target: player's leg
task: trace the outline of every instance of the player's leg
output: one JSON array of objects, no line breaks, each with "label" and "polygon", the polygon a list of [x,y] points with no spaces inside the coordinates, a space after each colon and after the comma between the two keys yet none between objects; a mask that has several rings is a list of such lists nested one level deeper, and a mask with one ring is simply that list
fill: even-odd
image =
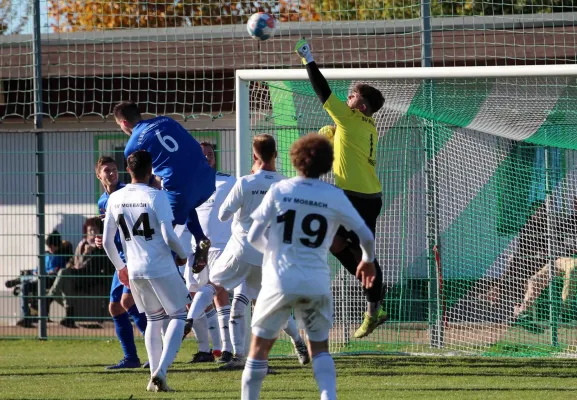
[{"label": "player's leg", "polygon": [[229,294],[226,290],[222,290],[214,297],[214,301],[218,317],[218,323],[220,330],[220,335],[222,347],[222,354],[218,361],[222,363],[227,363],[231,361],[233,357],[232,350],[233,352],[229,329],[230,311],[231,307]]},{"label": "player's leg", "polygon": [[269,370],[268,363],[268,355],[277,337],[281,327],[283,326],[291,312],[291,306],[286,298],[279,293],[263,293],[256,302],[252,324],[252,334],[251,345],[245,365],[242,377],[242,400],[255,400],[259,398],[262,383]]},{"label": "player's leg", "polygon": [[[376,275],[372,288],[364,288],[364,292],[367,300],[367,312],[365,313],[363,323],[355,333],[355,338],[361,338],[366,336],[373,332],[378,326],[382,324],[388,319],[388,314],[381,308],[383,281],[383,273],[376,257],[374,261]],[[357,210],[373,234],[376,235],[376,225],[382,206],[382,201],[380,197],[376,198],[361,198],[352,196],[348,196],[356,210]],[[352,239],[350,245],[355,250],[360,251],[360,247],[358,237],[352,232],[348,236]],[[357,262],[360,262],[360,252],[359,254]],[[356,272],[356,266],[354,270]]]},{"label": "player's leg", "polygon": [[145,334],[145,344],[149,359],[150,375],[150,380],[147,387],[147,391],[164,391],[165,387],[158,385],[153,381],[154,373],[160,366],[163,349],[162,334],[163,322],[166,315],[165,311],[156,292],[152,279],[131,279],[130,284],[134,294],[133,298],[139,309],[144,311],[148,321],[148,325]]},{"label": "player's leg", "polygon": [[[249,305],[251,300],[248,296],[248,292],[246,282],[242,282],[233,292],[233,297],[229,325],[229,332],[230,332],[233,349],[234,357],[244,361],[246,355],[245,348],[246,337],[245,333],[246,331],[245,322],[246,324],[245,315],[247,306]],[[239,365],[240,368],[243,365]]]},{"label": "player's leg", "polygon": [[295,315],[298,321],[302,321],[307,334],[312,362],[314,377],[320,390],[321,400],[336,400],[336,371],[334,362],[329,352],[329,345],[328,341],[330,330],[333,324],[333,312],[332,299],[331,295],[313,297],[307,305],[299,304],[295,304]]},{"label": "player's leg", "polygon": [[[214,297],[213,299],[213,303],[210,305],[205,310],[208,325],[208,329],[212,344],[212,352],[214,357],[220,357],[222,353],[222,345],[220,335],[220,330],[217,313],[214,303]],[[198,280],[205,284],[209,283],[209,270],[215,263],[221,253],[221,250],[210,250],[208,258],[208,267],[198,274]]]},{"label": "player's leg", "polygon": [[156,294],[163,308],[170,318],[170,321],[163,339],[163,347],[162,354],[158,368],[154,372],[152,376],[152,380],[158,388],[166,387],[166,377],[169,366],[172,364],[181,346],[186,317],[186,306],[189,301],[189,293],[179,273],[150,280]]},{"label": "player's leg", "polygon": [[284,332],[290,337],[297,355],[300,364],[305,365],[310,362],[310,358],[306,343],[301,336],[296,322],[292,315],[289,316],[283,328]]},{"label": "player's leg", "polygon": [[232,305],[229,329],[231,336],[231,340],[233,344],[234,356],[230,362],[222,366],[221,369],[240,369],[244,367],[246,360],[246,351],[245,347],[246,337],[246,332],[245,317],[247,306],[250,306],[251,299],[256,299],[260,290],[262,278],[262,268],[245,262],[241,260],[236,260],[235,266],[237,267],[237,276],[241,276],[245,279],[235,287]]},{"label": "player's leg", "polygon": [[[184,271],[185,284],[191,296],[192,302],[189,307],[183,335],[183,340],[193,330],[198,344],[198,352],[194,354],[190,362],[192,363],[203,362],[214,362],[214,357],[210,351],[209,335],[207,318],[204,312],[194,318],[192,317],[196,310],[193,310],[193,303],[199,291],[201,291],[208,279],[201,276],[202,274],[206,275],[209,271],[203,270],[200,275],[192,273],[192,265],[195,257],[192,253],[188,258]],[[190,247],[190,233],[180,238],[187,240]]]},{"label": "player's leg", "polygon": [[245,364],[241,380],[241,400],[259,400],[262,384],[269,370],[268,363],[268,355],[276,340],[276,336],[271,339],[260,337],[253,333],[248,357]]},{"label": "player's leg", "polygon": [[130,288],[123,286],[123,291],[120,302],[122,307],[123,307],[132,319],[140,332],[144,335],[146,330],[147,322],[147,318],[145,313],[140,312],[135,304]]},{"label": "player's leg", "polygon": [[186,224],[190,231],[194,237],[197,244],[197,249],[195,253],[195,259],[193,267],[194,272],[198,273],[207,266],[209,261],[208,257],[208,253],[211,246],[210,240],[206,236],[203,231],[199,221],[196,209],[198,207],[207,201],[216,189],[215,183],[216,179],[216,171],[212,168],[208,166],[208,170],[197,171],[199,176],[195,181],[194,191],[188,197],[190,209]]},{"label": "player's leg", "polygon": [[222,352],[222,344],[221,340],[220,329],[218,320],[217,311],[214,305],[212,305],[205,311],[207,319],[209,334],[211,341],[212,345],[211,347],[213,356],[216,358],[221,356]]},{"label": "player's leg", "polygon": [[535,334],[540,334],[544,332],[544,328],[540,325],[535,323],[532,317],[529,313],[529,310],[541,293],[550,282],[549,273],[549,264],[545,264],[539,271],[528,280],[526,292],[522,303],[516,306],[514,311],[515,325],[519,326]]},{"label": "player's leg", "polygon": [[124,287],[119,280],[115,271],[111,287],[109,309],[115,327],[115,331],[122,348],[124,355],[123,359],[115,365],[109,366],[105,369],[140,368],[140,361],[138,357],[134,337],[133,328],[128,314],[120,303]]}]

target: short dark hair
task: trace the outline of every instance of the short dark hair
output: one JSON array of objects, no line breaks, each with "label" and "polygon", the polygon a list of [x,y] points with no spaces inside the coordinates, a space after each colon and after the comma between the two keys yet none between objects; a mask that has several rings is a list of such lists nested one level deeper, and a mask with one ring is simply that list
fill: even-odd
[{"label": "short dark hair", "polygon": [[369,85],[360,83],[354,86],[352,91],[360,94],[367,104],[370,109],[371,114],[378,112],[384,104],[385,99],[382,93],[377,89]]},{"label": "short dark hair", "polygon": [[268,134],[261,134],[253,137],[253,149],[259,158],[264,162],[268,162],[272,161],[275,156],[276,150],[276,142],[273,136]]},{"label": "short dark hair", "polygon": [[334,158],[333,147],[327,138],[321,135],[315,133],[311,133],[296,140],[291,147],[290,152],[291,161],[296,170],[306,177],[317,178],[331,170],[332,165]]},{"label": "short dark hair", "polygon": [[100,171],[101,167],[107,164],[112,164],[117,165],[115,159],[109,156],[101,156],[97,161],[96,165],[95,166],[95,171],[97,175]]},{"label": "short dark hair", "polygon": [[142,118],[138,106],[135,102],[131,101],[122,101],[115,105],[113,110],[113,114],[116,119],[125,120],[132,123],[136,122]]},{"label": "short dark hair", "polygon": [[131,176],[137,179],[142,180],[148,175],[152,174],[152,158],[149,152],[145,150],[138,150],[128,156],[127,161],[127,168]]},{"label": "short dark hair", "polygon": [[207,147],[211,147],[214,152],[216,149],[216,145],[210,142],[206,141],[203,141],[199,143],[202,146]]},{"label": "short dark hair", "polygon": [[47,237],[45,243],[48,246],[53,246],[60,247],[62,243],[62,240],[61,235],[58,230],[53,230]]}]

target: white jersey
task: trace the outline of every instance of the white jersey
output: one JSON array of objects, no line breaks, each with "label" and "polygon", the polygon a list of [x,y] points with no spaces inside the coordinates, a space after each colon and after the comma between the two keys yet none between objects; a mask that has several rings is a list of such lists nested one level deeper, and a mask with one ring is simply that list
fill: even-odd
[{"label": "white jersey", "polygon": [[176,273],[177,268],[170,250],[161,233],[161,222],[171,225],[174,218],[168,198],[164,191],[152,188],[145,184],[129,184],[111,194],[107,204],[106,218],[113,218],[119,228],[122,244],[126,255],[129,279],[143,278],[150,279],[165,276]]},{"label": "white jersey", "polygon": [[329,249],[340,224],[348,230],[357,230],[366,224],[342,190],[320,180],[296,177],[275,184],[268,192],[259,208],[252,215],[253,220],[269,224],[268,243],[264,257],[262,291],[278,291],[288,294],[331,294],[330,270],[327,260]]},{"label": "white jersey", "polygon": [[276,172],[260,170],[254,174],[244,176],[238,179],[220,209],[220,212],[226,211],[234,213],[232,225],[232,235],[226,247],[235,254],[237,258],[247,263],[260,266],[263,260],[263,255],[250,244],[248,242],[247,235],[253,221],[251,214],[260,204],[271,185],[287,178],[281,174]]},{"label": "white jersey", "polygon": [[216,174],[216,190],[206,202],[196,208],[200,224],[204,233],[211,240],[211,246],[210,250],[222,250],[226,245],[231,236],[231,228],[232,220],[223,222],[218,219],[218,213],[221,206],[236,182],[236,178],[229,175],[218,172]]}]

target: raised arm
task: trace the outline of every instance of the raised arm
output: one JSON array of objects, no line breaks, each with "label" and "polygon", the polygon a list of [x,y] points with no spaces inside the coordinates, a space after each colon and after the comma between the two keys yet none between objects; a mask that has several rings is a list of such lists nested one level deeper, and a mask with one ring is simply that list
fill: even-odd
[{"label": "raised arm", "polygon": [[312,87],[323,105],[327,102],[332,92],[327,81],[320,71],[312,56],[310,46],[303,38],[296,43],[296,52],[301,56],[302,60],[305,65]]}]

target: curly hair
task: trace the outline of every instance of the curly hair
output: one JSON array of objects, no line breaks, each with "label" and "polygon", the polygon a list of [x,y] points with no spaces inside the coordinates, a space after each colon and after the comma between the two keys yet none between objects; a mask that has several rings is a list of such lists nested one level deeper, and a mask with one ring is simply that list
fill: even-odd
[{"label": "curly hair", "polygon": [[333,147],[326,137],[314,133],[310,133],[294,142],[290,150],[291,161],[295,169],[301,174],[306,177],[313,178],[317,178],[330,171],[334,158]]}]

